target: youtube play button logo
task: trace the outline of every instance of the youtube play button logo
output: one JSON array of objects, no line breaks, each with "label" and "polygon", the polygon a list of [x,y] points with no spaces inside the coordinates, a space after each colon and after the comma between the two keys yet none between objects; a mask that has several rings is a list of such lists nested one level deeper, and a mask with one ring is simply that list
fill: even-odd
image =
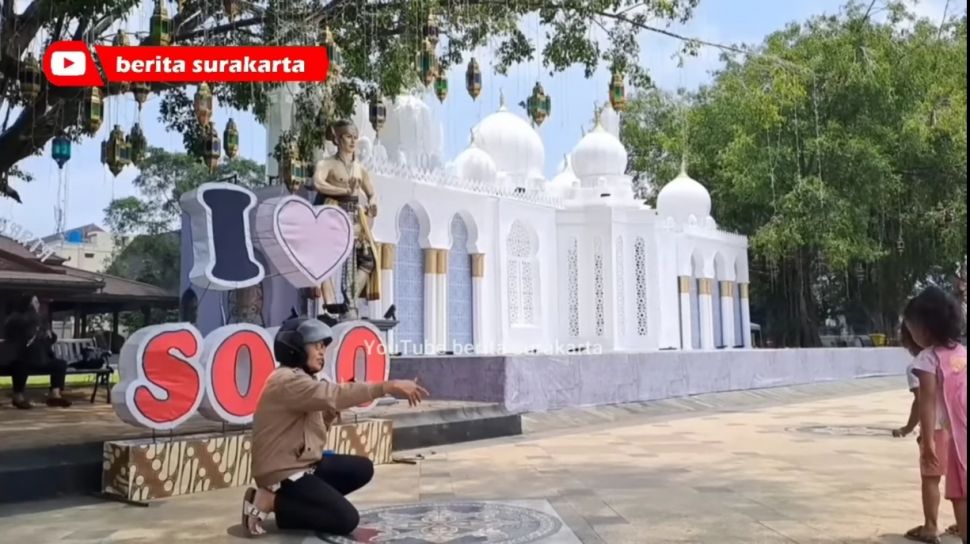
[{"label": "youtube play button logo", "polygon": [[63,87],[102,86],[103,82],[95,66],[92,58],[84,42],[78,41],[63,41],[54,43],[45,51],[44,64],[44,72],[51,84]]}]

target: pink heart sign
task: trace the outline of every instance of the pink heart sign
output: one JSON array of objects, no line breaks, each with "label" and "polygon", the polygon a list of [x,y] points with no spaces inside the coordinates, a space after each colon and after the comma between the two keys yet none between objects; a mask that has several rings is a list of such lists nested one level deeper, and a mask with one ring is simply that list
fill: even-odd
[{"label": "pink heart sign", "polygon": [[335,206],[314,206],[301,197],[290,195],[266,200],[259,205],[256,219],[258,244],[266,257],[277,271],[296,287],[301,288],[319,286],[321,282],[339,271],[340,267],[348,257],[353,245],[353,233],[351,219],[347,213]]}]

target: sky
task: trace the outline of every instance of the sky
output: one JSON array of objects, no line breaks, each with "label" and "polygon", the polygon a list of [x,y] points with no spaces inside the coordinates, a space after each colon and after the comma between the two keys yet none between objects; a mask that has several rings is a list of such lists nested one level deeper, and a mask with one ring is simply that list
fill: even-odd
[{"label": "sky", "polygon": [[[105,122],[97,135],[73,146],[72,159],[60,172],[50,156],[49,143],[43,154],[23,160],[19,165],[36,179],[30,184],[15,183],[24,204],[0,198],[0,216],[42,236],[54,233],[58,180],[64,175],[68,194],[65,225],[68,229],[91,223],[103,225],[104,209],[115,198],[138,194],[131,182],[137,175],[137,169],[129,166],[115,178],[100,161],[100,143],[116,123],[126,131],[139,119],[150,144],[175,151],[183,150],[180,133],[168,132],[158,118],[159,97],[151,97],[139,114],[131,94],[108,101]],[[538,77],[552,101],[552,114],[539,129],[546,151],[546,176],[552,177],[563,158],[580,140],[583,129],[591,128],[594,103],[602,104],[606,100],[610,75],[605,67],[586,80],[581,66],[550,76],[535,63],[513,67],[505,77],[493,74],[488,63],[489,51],[475,51],[483,72],[483,91],[476,102],[464,92],[464,64],[455,66],[449,74],[451,93],[442,105],[429,89],[424,98],[444,128],[446,163],[467,147],[471,127],[498,108],[500,90],[505,93],[508,108],[526,118],[525,112],[516,105],[529,94]],[[718,43],[760,43],[763,37],[793,21],[802,21],[816,14],[837,14],[844,0],[701,0],[692,20],[683,25],[673,25],[669,29],[688,36]],[[705,47],[697,57],[688,57],[681,68],[675,56],[683,45],[675,39],[646,32],[640,37],[641,62],[647,66],[656,84],[665,90],[694,89],[710,80],[710,73],[719,67],[719,52]],[[240,130],[240,155],[265,164],[266,130],[249,114],[215,106],[214,119],[220,129],[231,115]],[[942,17],[947,0],[909,0],[918,14],[937,20]],[[966,0],[949,0],[949,12],[966,11]],[[534,17],[522,20],[524,30],[538,27]]]}]

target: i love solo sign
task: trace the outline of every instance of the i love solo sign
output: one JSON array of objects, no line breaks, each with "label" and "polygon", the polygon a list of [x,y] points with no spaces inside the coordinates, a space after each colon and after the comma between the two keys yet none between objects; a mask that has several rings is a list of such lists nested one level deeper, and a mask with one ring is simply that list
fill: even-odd
[{"label": "i love solo sign", "polygon": [[[273,340],[279,327],[268,329],[249,324],[236,324],[220,327],[205,337],[190,323],[172,323],[148,326],[132,334],[122,347],[119,362],[121,380],[112,391],[112,401],[116,414],[126,423],[159,431],[175,429],[197,413],[209,420],[236,425],[250,424],[266,381],[278,365],[273,355]],[[327,350],[325,368],[319,377],[337,383],[387,381],[389,370],[388,354],[379,330],[368,321],[339,323],[334,329],[334,341]],[[372,402],[359,408],[370,408]]]}]

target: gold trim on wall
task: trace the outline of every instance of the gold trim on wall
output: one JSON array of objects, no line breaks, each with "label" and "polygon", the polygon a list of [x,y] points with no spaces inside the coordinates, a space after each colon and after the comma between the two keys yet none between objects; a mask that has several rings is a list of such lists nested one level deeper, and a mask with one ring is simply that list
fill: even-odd
[{"label": "gold trim on wall", "polygon": [[690,294],[690,283],[692,278],[688,276],[679,276],[678,279],[679,292],[682,294]]},{"label": "gold trim on wall", "polygon": [[437,265],[438,265],[437,250],[433,248],[424,249],[424,274],[438,274]]},{"label": "gold trim on wall", "polygon": [[720,281],[720,296],[723,298],[733,298],[734,294],[734,281]]},{"label": "gold trim on wall", "polygon": [[747,283],[740,283],[740,295],[741,299],[748,299],[749,297],[749,284]]},{"label": "gold trim on wall", "polygon": [[699,295],[705,295],[709,296],[712,295],[712,286],[713,280],[709,278],[700,278],[698,281],[698,291]]},{"label": "gold trim on wall", "polygon": [[395,244],[385,243],[381,245],[381,269],[386,270],[392,270],[394,269],[396,253],[396,248]]},{"label": "gold trim on wall", "polygon": [[471,261],[471,274],[473,278],[480,278],[484,277],[485,265],[484,259],[485,255],[482,253],[479,253],[470,255]]},{"label": "gold trim on wall", "polygon": [[437,260],[437,273],[440,275],[446,275],[448,270],[448,250],[444,249],[438,249],[436,258]]}]

